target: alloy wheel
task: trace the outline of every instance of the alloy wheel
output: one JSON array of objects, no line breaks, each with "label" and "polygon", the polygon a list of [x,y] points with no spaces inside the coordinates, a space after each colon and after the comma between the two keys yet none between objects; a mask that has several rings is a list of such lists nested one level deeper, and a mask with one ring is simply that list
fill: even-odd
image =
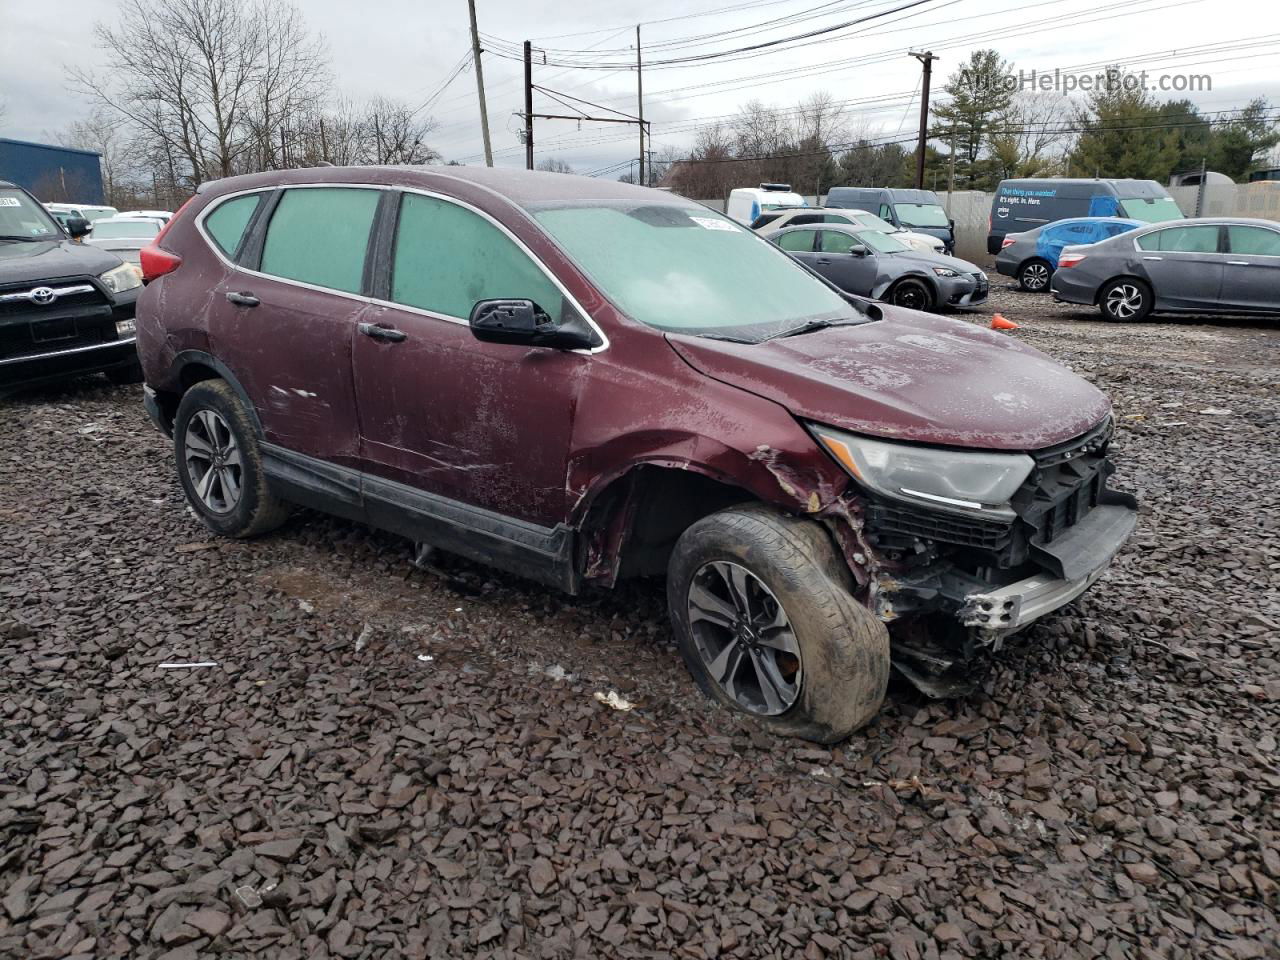
[{"label": "alloy wheel", "polygon": [[1049,268],[1043,264],[1036,263],[1027,266],[1023,271],[1023,284],[1028,290],[1037,291],[1044,289],[1049,280]]},{"label": "alloy wheel", "polygon": [[1128,319],[1133,317],[1141,311],[1143,304],[1143,294],[1137,287],[1131,284],[1119,284],[1111,289],[1108,293],[1106,301],[1107,310],[1110,315],[1118,319]]},{"label": "alloy wheel", "polygon": [[205,507],[214,513],[223,514],[233,511],[242,497],[243,463],[240,449],[234,435],[225,420],[216,411],[206,408],[197,411],[189,420],[184,437],[185,459],[186,469],[194,491]]},{"label": "alloy wheel", "polygon": [[770,717],[786,712],[799,697],[803,676],[799,643],[784,608],[767,586],[744,566],[726,561],[711,561],[699,568],[690,581],[687,598],[690,627],[697,650],[712,680],[745,711]]}]

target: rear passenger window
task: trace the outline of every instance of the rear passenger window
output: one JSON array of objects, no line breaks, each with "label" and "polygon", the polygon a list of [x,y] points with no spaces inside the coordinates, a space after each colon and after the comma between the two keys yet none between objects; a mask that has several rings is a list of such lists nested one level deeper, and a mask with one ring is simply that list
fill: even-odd
[{"label": "rear passenger window", "polygon": [[224,201],[206,217],[204,223],[206,230],[217,246],[229,257],[234,257],[238,249],[248,223],[261,201],[263,194],[253,194]]},{"label": "rear passenger window", "polygon": [[285,191],[272,215],[265,239],[260,269],[264,273],[351,293],[361,291],[365,259],[371,228],[381,191],[372,189],[327,188],[292,188]]},{"label": "rear passenger window", "polygon": [[1219,227],[1215,226],[1201,225],[1166,228],[1144,236],[1138,239],[1137,244],[1141,249],[1149,251],[1203,253],[1216,253],[1218,248]]},{"label": "rear passenger window", "polygon": [[561,318],[565,301],[558,287],[510,237],[483,217],[456,204],[419,194],[405,193],[402,198],[393,265],[391,296],[392,301],[451,317],[466,319],[477,301],[488,299],[530,299],[555,319]]}]

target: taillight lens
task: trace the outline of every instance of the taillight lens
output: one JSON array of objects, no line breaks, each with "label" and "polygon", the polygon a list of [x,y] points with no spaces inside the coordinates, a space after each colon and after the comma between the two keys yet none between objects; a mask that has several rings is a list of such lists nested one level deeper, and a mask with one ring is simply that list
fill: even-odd
[{"label": "taillight lens", "polygon": [[158,247],[166,234],[187,208],[196,199],[193,194],[178,210],[162,228],[151,244],[140,251],[140,264],[144,283],[148,283],[177,269],[182,263],[182,257]]},{"label": "taillight lens", "polygon": [[1058,265],[1059,269],[1070,268],[1076,266],[1087,257],[1083,254],[1074,253],[1070,254],[1065,253],[1060,255]]},{"label": "taillight lens", "polygon": [[1002,249],[1006,248],[1016,242],[1016,238],[1011,236],[1005,236],[1002,241]]},{"label": "taillight lens", "polygon": [[143,281],[148,283],[177,269],[182,263],[182,257],[159,248],[154,243],[140,250],[140,259]]}]

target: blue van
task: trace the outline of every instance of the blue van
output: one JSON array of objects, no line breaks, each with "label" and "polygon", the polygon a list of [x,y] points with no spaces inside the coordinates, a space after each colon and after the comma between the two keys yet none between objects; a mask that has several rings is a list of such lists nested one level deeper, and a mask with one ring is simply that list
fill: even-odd
[{"label": "blue van", "polygon": [[1117,217],[1151,223],[1185,218],[1176,202],[1160,184],[1153,180],[1032,178],[1000,181],[993,198],[987,242],[988,254],[999,254],[1006,234],[1023,232],[1068,218],[1097,217]]}]

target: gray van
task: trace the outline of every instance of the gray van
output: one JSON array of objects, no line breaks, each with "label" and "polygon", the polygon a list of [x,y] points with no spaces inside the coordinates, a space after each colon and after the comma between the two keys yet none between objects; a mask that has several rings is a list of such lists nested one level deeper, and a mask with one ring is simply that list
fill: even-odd
[{"label": "gray van", "polygon": [[846,187],[833,187],[826,196],[825,207],[863,210],[876,215],[899,228],[933,236],[943,241],[945,252],[951,255],[955,244],[954,221],[950,219],[933,191],[909,189]]},{"label": "gray van", "polygon": [[1006,234],[1027,231],[1061,219],[1091,217],[1117,217],[1152,223],[1183,218],[1183,214],[1165,188],[1154,180],[1079,178],[1033,178],[1002,180],[998,186],[993,199],[987,243],[988,252],[994,255],[1000,252]]}]

